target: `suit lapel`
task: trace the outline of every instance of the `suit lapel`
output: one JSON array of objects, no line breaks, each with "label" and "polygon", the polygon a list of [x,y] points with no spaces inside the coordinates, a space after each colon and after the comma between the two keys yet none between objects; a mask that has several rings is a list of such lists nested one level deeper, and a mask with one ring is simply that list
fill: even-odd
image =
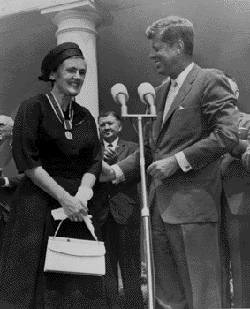
[{"label": "suit lapel", "polygon": [[121,139],[119,137],[116,150],[117,151],[118,161],[120,158],[121,154],[123,151],[125,146],[125,142]]},{"label": "suit lapel", "polygon": [[152,130],[152,136],[154,144],[156,143],[158,137],[161,130],[163,118],[163,113],[166,100],[170,87],[170,80],[167,81],[167,82],[162,85],[157,94],[158,98],[156,98],[156,103],[157,101],[156,107],[156,111],[157,117],[155,121],[154,122]]},{"label": "suit lapel", "polygon": [[172,103],[170,108],[164,120],[164,122],[161,128],[159,128],[160,135],[159,133],[157,140],[158,143],[161,136],[162,136],[162,132],[164,132],[170,119],[170,117],[172,114],[182,103],[191,89],[192,87],[192,85],[200,69],[201,68],[197,65],[195,63],[193,68],[187,76],[184,82],[179,90],[177,95],[173,102]]},{"label": "suit lapel", "polygon": [[168,120],[170,116],[176,108],[180,106],[183,101],[190,90],[192,86],[192,84],[198,74],[199,68],[197,65],[194,65],[193,69],[190,71],[180,89],[176,97],[172,103],[170,108],[165,118],[163,126]]}]

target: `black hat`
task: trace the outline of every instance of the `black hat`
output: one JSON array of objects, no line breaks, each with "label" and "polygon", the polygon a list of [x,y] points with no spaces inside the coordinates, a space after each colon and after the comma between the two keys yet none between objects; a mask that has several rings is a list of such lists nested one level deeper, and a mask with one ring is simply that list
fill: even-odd
[{"label": "black hat", "polygon": [[40,81],[41,80],[46,81],[51,81],[49,77],[51,73],[52,72],[66,59],[74,56],[83,57],[82,51],[80,49],[78,45],[78,44],[71,42],[65,42],[55,47],[54,49],[50,50],[43,60],[42,63],[41,69],[42,75],[38,77]]}]

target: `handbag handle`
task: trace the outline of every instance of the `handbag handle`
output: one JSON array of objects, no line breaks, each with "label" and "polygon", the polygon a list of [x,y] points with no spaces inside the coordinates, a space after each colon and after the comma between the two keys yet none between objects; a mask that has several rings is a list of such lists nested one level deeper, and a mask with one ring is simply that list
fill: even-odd
[{"label": "handbag handle", "polygon": [[57,228],[53,237],[55,238],[57,236],[59,229],[61,226],[63,222],[66,218],[62,220],[61,220],[57,227]]},{"label": "handbag handle", "polygon": [[[54,235],[53,237],[55,238],[57,236],[59,229],[61,226],[64,220],[68,218],[63,218],[65,219],[62,219],[58,225]],[[95,237],[95,239],[99,244],[99,241],[97,237]]]}]

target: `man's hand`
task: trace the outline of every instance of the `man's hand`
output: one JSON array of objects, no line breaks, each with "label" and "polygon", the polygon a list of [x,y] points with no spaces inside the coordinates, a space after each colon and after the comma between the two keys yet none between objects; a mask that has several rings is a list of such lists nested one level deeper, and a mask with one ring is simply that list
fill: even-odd
[{"label": "man's hand", "polygon": [[179,165],[177,160],[174,155],[171,157],[167,158],[153,162],[148,168],[147,170],[150,175],[158,179],[162,180],[171,176],[179,169]]},{"label": "man's hand", "polygon": [[118,156],[116,151],[108,147],[107,146],[107,150],[106,148],[103,153],[103,157],[104,161],[111,163],[113,163],[117,162],[117,160]]}]

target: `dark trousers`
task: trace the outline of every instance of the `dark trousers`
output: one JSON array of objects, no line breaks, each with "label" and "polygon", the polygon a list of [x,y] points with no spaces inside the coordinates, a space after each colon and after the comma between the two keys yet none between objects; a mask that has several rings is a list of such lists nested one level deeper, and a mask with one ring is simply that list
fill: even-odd
[{"label": "dark trousers", "polygon": [[221,308],[221,282],[218,223],[171,224],[165,223],[160,216],[158,211],[155,206],[152,212],[152,231],[155,269],[155,285],[156,309],[198,309]]},{"label": "dark trousers", "polygon": [[118,262],[120,267],[123,284],[125,300],[125,304],[124,308],[129,309],[138,309],[143,308],[143,302],[141,288],[141,268],[140,245],[140,223],[131,225],[127,224],[118,224],[110,213],[102,228],[102,235],[106,250],[106,268],[105,283],[107,291],[107,295],[110,306],[110,308],[119,308],[118,277]]},{"label": "dark trousers", "polygon": [[[224,198],[223,200],[222,214],[221,247],[223,250],[223,258],[222,266],[224,283],[223,284],[224,289],[223,297],[226,308],[230,308],[230,306],[233,302],[234,308],[250,308],[250,215],[236,215],[232,214]],[[230,280],[232,277],[233,291],[233,295],[230,291]]]}]

